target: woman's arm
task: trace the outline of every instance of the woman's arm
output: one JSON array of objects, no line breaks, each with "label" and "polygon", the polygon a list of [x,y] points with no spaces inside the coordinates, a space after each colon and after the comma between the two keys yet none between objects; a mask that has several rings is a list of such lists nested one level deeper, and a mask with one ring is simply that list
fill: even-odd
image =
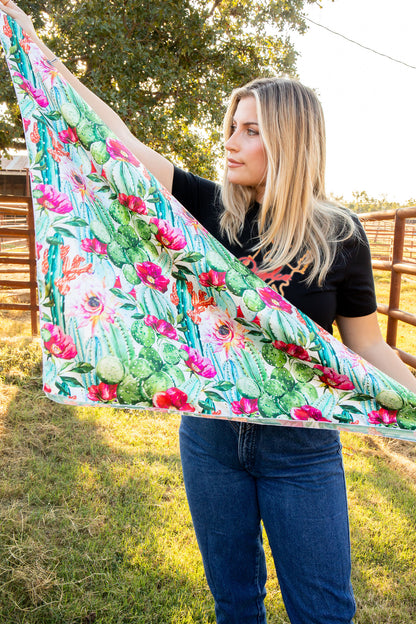
[{"label": "woman's arm", "polygon": [[[173,169],[173,164],[161,155],[139,141],[130,131],[118,115],[106,104],[86,87],[58,60],[54,64],[66,80],[77,92],[95,111],[124,144],[167,190],[172,191]],[[39,47],[50,61],[56,57],[39,38],[34,29],[31,19],[11,0],[0,0],[1,9],[16,20],[22,28]]]},{"label": "woman's arm", "polygon": [[360,317],[350,317],[338,316],[336,320],[337,324],[343,343],[379,369],[387,374],[412,391],[416,393],[416,379],[392,348],[387,345],[383,339],[379,325],[376,312],[369,315]]}]

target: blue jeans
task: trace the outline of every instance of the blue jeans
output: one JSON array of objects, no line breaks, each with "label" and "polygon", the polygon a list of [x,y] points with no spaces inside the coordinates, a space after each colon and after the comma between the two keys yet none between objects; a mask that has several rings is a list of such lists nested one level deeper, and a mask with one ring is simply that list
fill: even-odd
[{"label": "blue jeans", "polygon": [[286,609],[292,624],[350,624],[356,609],[350,579],[350,544],[345,480],[338,432],[252,424],[184,416],[180,428],[181,455],[187,496],[208,582],[214,598],[218,624],[266,624],[264,601],[267,571],[262,543],[261,520],[267,532]]}]

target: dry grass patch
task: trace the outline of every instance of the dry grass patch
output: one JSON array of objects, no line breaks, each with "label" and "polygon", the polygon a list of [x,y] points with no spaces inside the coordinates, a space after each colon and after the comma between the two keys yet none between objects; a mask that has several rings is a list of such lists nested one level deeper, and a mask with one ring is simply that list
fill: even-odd
[{"label": "dry grass patch", "polygon": [[[182,480],[178,444],[179,416],[104,408],[71,408],[49,401],[42,391],[40,342],[20,333],[20,322],[1,327],[15,336],[0,343],[0,473],[0,622],[15,624],[214,624],[215,616],[191,522]],[[350,505],[354,584],[358,607],[355,624],[413,624],[416,599],[416,445],[410,442],[343,433],[344,456]],[[266,552],[269,570],[267,605],[269,624],[289,624],[266,539]],[[406,350],[416,352],[416,344],[412,347],[406,334]],[[23,323],[28,331],[28,316]]]}]

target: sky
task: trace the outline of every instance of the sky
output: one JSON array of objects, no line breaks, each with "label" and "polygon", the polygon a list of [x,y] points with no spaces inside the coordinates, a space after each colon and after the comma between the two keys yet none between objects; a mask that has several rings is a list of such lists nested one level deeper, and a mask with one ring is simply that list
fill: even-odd
[{"label": "sky", "polygon": [[[327,192],[351,200],[353,192],[365,191],[371,197],[403,202],[416,197],[416,70],[364,49],[307,21],[309,29],[304,36],[292,34],[291,38],[299,55],[297,65],[300,80],[306,85],[315,89],[324,109],[327,137]],[[322,9],[318,5],[306,6],[305,16],[367,47],[416,67],[415,27],[416,23],[416,0],[321,0]]]}]

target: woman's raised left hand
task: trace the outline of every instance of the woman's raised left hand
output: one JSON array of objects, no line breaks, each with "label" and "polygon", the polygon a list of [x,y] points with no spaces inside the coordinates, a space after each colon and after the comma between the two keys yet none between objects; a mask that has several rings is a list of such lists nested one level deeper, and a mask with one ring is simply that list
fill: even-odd
[{"label": "woman's raised left hand", "polygon": [[17,4],[12,0],[0,0],[0,9],[5,13],[15,19],[16,21],[30,38],[33,40],[38,40],[38,38],[31,19],[23,10],[19,8]]}]

